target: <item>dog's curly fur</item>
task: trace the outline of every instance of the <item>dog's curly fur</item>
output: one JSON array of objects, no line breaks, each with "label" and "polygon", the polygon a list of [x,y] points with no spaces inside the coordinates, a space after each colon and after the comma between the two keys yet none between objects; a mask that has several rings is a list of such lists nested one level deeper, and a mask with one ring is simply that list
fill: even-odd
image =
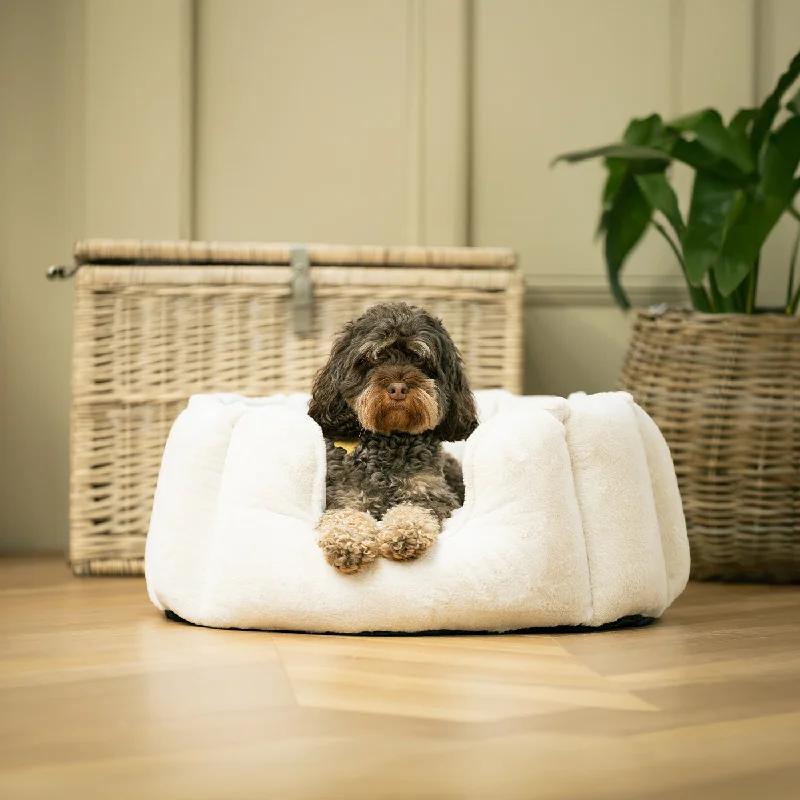
[{"label": "dog's curly fur", "polygon": [[[327,449],[327,509],[318,526],[319,542],[328,562],[343,572],[352,572],[373,561],[377,554],[403,561],[421,556],[433,543],[444,519],[463,502],[464,489],[459,462],[444,453],[440,442],[466,439],[477,425],[477,412],[460,354],[441,322],[422,308],[396,303],[372,306],[362,317],[348,323],[334,342],[330,358],[315,379],[308,413],[322,427]],[[358,440],[357,446],[350,454],[333,443],[342,440]],[[392,395],[392,387],[402,387],[403,396]]]}]

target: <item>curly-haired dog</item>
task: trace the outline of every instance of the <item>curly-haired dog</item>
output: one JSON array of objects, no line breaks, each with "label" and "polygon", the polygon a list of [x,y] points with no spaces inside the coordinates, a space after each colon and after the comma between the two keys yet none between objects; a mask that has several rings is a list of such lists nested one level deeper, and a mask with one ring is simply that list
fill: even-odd
[{"label": "curly-haired dog", "polygon": [[329,360],[315,379],[308,413],[321,426],[327,446],[327,509],[318,526],[319,542],[327,561],[342,572],[354,572],[380,555],[400,560],[418,558],[433,544],[443,522],[463,501],[463,484],[459,462],[444,453],[440,442],[466,439],[477,426],[477,413],[460,354],[441,322],[423,309],[402,303],[374,305],[361,317],[347,324],[334,342]]}]

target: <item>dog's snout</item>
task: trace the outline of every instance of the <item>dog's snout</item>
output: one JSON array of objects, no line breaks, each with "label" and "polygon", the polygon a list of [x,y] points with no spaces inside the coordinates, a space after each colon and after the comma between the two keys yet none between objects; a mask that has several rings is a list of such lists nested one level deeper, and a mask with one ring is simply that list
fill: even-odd
[{"label": "dog's snout", "polygon": [[392,400],[405,400],[408,393],[408,387],[406,383],[398,382],[393,382],[388,386],[387,391]]}]

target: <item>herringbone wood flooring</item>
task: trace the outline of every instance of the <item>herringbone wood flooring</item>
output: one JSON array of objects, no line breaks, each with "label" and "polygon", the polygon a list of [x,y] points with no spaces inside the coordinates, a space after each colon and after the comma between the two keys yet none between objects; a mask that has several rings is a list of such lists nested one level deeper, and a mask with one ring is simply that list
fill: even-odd
[{"label": "herringbone wood flooring", "polygon": [[800,798],[800,588],[694,584],[659,623],[649,628],[592,634],[393,637],[356,637],[214,631],[167,622],[149,605],[141,579],[75,579],[56,561],[0,560],[0,797],[5,798],[445,798]]}]

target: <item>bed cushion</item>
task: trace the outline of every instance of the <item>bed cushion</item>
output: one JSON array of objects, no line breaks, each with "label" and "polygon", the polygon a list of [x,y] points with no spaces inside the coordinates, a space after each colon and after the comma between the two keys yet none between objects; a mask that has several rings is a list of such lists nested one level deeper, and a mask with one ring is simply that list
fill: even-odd
[{"label": "bed cushion", "polygon": [[447,521],[435,546],[418,561],[397,562],[380,559],[358,574],[342,575],[325,562],[314,529],[325,504],[325,452],[321,430],[305,413],[308,396],[281,396],[255,400],[229,395],[196,395],[174,424],[164,452],[147,543],[145,567],[149,594],[156,607],[195,624],[217,627],[335,632],[459,630],[494,631],[553,626],[602,626],[627,617],[658,617],[684,589],[689,573],[689,551],[680,496],[669,450],[655,423],[625,393],[523,398],[501,391],[477,392],[481,423],[467,442],[446,445],[463,463],[466,503]]}]

